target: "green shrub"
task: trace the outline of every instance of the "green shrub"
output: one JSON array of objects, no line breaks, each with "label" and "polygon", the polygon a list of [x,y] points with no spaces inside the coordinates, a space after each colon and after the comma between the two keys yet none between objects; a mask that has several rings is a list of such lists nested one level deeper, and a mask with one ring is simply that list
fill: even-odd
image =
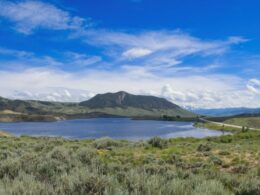
[{"label": "green shrub", "polygon": [[2,161],[1,160],[0,167],[0,178],[8,177],[9,178],[13,179],[18,176],[19,170],[21,169],[21,165],[19,160],[18,158],[16,159],[9,159]]},{"label": "green shrub", "polygon": [[207,152],[211,150],[211,146],[210,148],[209,144],[200,144],[197,149],[197,151],[202,152]]},{"label": "green shrub", "polygon": [[61,147],[55,147],[49,154],[51,159],[53,159],[64,162],[69,162],[70,160],[70,155],[68,149]]},{"label": "green shrub", "polygon": [[17,156],[11,152],[7,150],[0,150],[0,161],[6,160],[7,158],[13,156]]},{"label": "green shrub", "polygon": [[61,194],[103,194],[106,188],[108,188],[111,184],[112,186],[111,181],[109,177],[104,176],[93,173],[89,170],[84,168],[80,169],[76,169],[70,174],[65,174],[61,176],[58,184],[59,188],[56,190]]},{"label": "green shrub", "polygon": [[223,185],[223,184],[218,181],[214,180],[205,180],[203,181],[197,185],[192,193],[192,194],[197,195],[221,195],[228,194]]},{"label": "green shrub", "polygon": [[230,143],[234,140],[233,139],[231,135],[227,135],[225,136],[220,136],[218,140],[219,140],[220,143]]},{"label": "green shrub", "polygon": [[83,148],[79,149],[76,153],[77,157],[80,161],[81,162],[84,164],[90,164],[93,158],[96,157],[96,150],[95,150],[91,148]]},{"label": "green shrub", "polygon": [[158,160],[155,155],[151,154],[149,154],[145,156],[143,160],[143,163],[147,164],[152,163],[157,163],[158,161]]},{"label": "green shrub", "polygon": [[151,138],[149,141],[148,139],[148,143],[154,147],[162,149],[167,147],[168,143],[168,140],[160,138],[161,137],[155,137]]},{"label": "green shrub", "polygon": [[260,177],[260,165],[258,165],[257,170],[257,176]]},{"label": "green shrub", "polygon": [[211,162],[215,165],[222,165],[223,161],[219,158],[215,156],[211,156],[210,159]]},{"label": "green shrub", "polygon": [[18,177],[13,180],[6,180],[5,183],[3,190],[4,191],[3,195],[33,195],[37,194],[44,195],[54,195],[56,194],[52,186],[46,183],[42,183],[36,180],[35,179],[32,175],[29,175],[22,172],[20,172]]},{"label": "green shrub", "polygon": [[236,188],[235,189],[235,194],[238,195],[259,195],[260,193],[260,180],[255,178],[252,178],[244,177],[240,183],[240,185]]},{"label": "green shrub", "polygon": [[181,162],[181,160],[179,156],[180,155],[174,154],[170,155],[170,156],[168,160],[168,163],[173,164],[177,164],[175,163]]},{"label": "green shrub", "polygon": [[217,154],[222,155],[230,155],[230,152],[226,151],[219,151],[219,153]]},{"label": "green shrub", "polygon": [[60,175],[64,172],[66,173],[69,169],[70,168],[65,165],[67,164],[62,164],[64,163],[58,161],[54,159],[46,159],[39,162],[37,166],[34,174],[36,175],[37,179],[38,179],[42,181],[52,181],[56,179],[54,178]]},{"label": "green shrub", "polygon": [[244,165],[236,165],[232,168],[232,172],[237,173],[243,174],[247,172],[248,170],[248,168]]},{"label": "green shrub", "polygon": [[99,138],[101,139],[97,139],[93,142],[93,146],[98,149],[103,149],[112,150],[113,147],[120,147],[124,145],[123,142],[119,141],[120,140],[116,140],[109,138]]}]

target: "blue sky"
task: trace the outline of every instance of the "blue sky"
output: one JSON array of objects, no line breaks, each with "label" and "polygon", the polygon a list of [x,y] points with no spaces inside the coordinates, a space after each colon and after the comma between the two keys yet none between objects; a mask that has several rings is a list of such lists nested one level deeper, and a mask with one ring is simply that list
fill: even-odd
[{"label": "blue sky", "polygon": [[192,107],[260,107],[260,7],[260,2],[256,0],[233,0],[225,1],[201,0],[197,1],[187,0],[76,0],[72,1],[64,0],[34,1],[30,0],[0,0],[0,95],[11,98],[36,99],[58,101],[79,101],[90,98],[97,93],[112,92],[123,90],[138,94],[149,94],[164,97],[183,106]]}]

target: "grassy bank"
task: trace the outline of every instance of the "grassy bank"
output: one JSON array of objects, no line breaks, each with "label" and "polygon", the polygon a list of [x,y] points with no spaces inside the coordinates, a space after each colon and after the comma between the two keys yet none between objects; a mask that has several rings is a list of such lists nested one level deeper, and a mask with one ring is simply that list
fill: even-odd
[{"label": "grassy bank", "polygon": [[224,125],[219,125],[214,123],[208,122],[197,122],[192,126],[200,128],[205,128],[214,130],[225,131],[230,132],[237,133],[242,131],[242,128],[232,127]]},{"label": "grassy bank", "polygon": [[251,131],[232,135],[202,139],[188,138],[168,139],[154,138],[148,141],[133,142],[108,139],[86,140],[67,140],[60,138],[2,137],[0,139],[0,194],[83,194],[163,194],[193,194],[197,195],[208,194],[218,195],[229,194],[260,194],[260,153],[260,131]]}]

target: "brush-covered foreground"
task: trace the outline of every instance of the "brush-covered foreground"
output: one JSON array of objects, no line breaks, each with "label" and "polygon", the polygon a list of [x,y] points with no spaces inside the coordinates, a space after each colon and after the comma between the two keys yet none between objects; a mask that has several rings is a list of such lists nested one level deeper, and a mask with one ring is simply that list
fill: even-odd
[{"label": "brush-covered foreground", "polygon": [[68,140],[61,138],[36,138],[24,136],[20,137],[0,137],[0,194],[9,195],[19,195],[24,194],[28,195],[85,194],[125,194],[158,195],[162,194],[191,195],[219,195],[232,194],[255,195],[260,194],[260,131],[251,131],[238,134],[201,139],[189,138],[166,139],[154,138],[147,141],[141,141],[135,142],[105,138],[94,140]]}]

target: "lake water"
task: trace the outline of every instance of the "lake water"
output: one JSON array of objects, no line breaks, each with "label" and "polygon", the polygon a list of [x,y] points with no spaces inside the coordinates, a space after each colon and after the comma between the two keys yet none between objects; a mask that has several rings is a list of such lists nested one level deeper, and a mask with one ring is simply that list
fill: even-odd
[{"label": "lake water", "polygon": [[94,138],[106,137],[135,140],[148,139],[155,136],[159,136],[164,138],[179,137],[192,137],[201,138],[209,136],[218,136],[223,134],[222,132],[200,128],[193,128],[193,123],[189,122],[156,121],[150,120],[133,120],[126,118],[95,118],[91,119],[84,119],[70,120],[54,122],[29,122],[7,123],[0,123],[0,129],[10,133],[18,136],[22,135],[41,136],[60,136],[71,139]]}]

